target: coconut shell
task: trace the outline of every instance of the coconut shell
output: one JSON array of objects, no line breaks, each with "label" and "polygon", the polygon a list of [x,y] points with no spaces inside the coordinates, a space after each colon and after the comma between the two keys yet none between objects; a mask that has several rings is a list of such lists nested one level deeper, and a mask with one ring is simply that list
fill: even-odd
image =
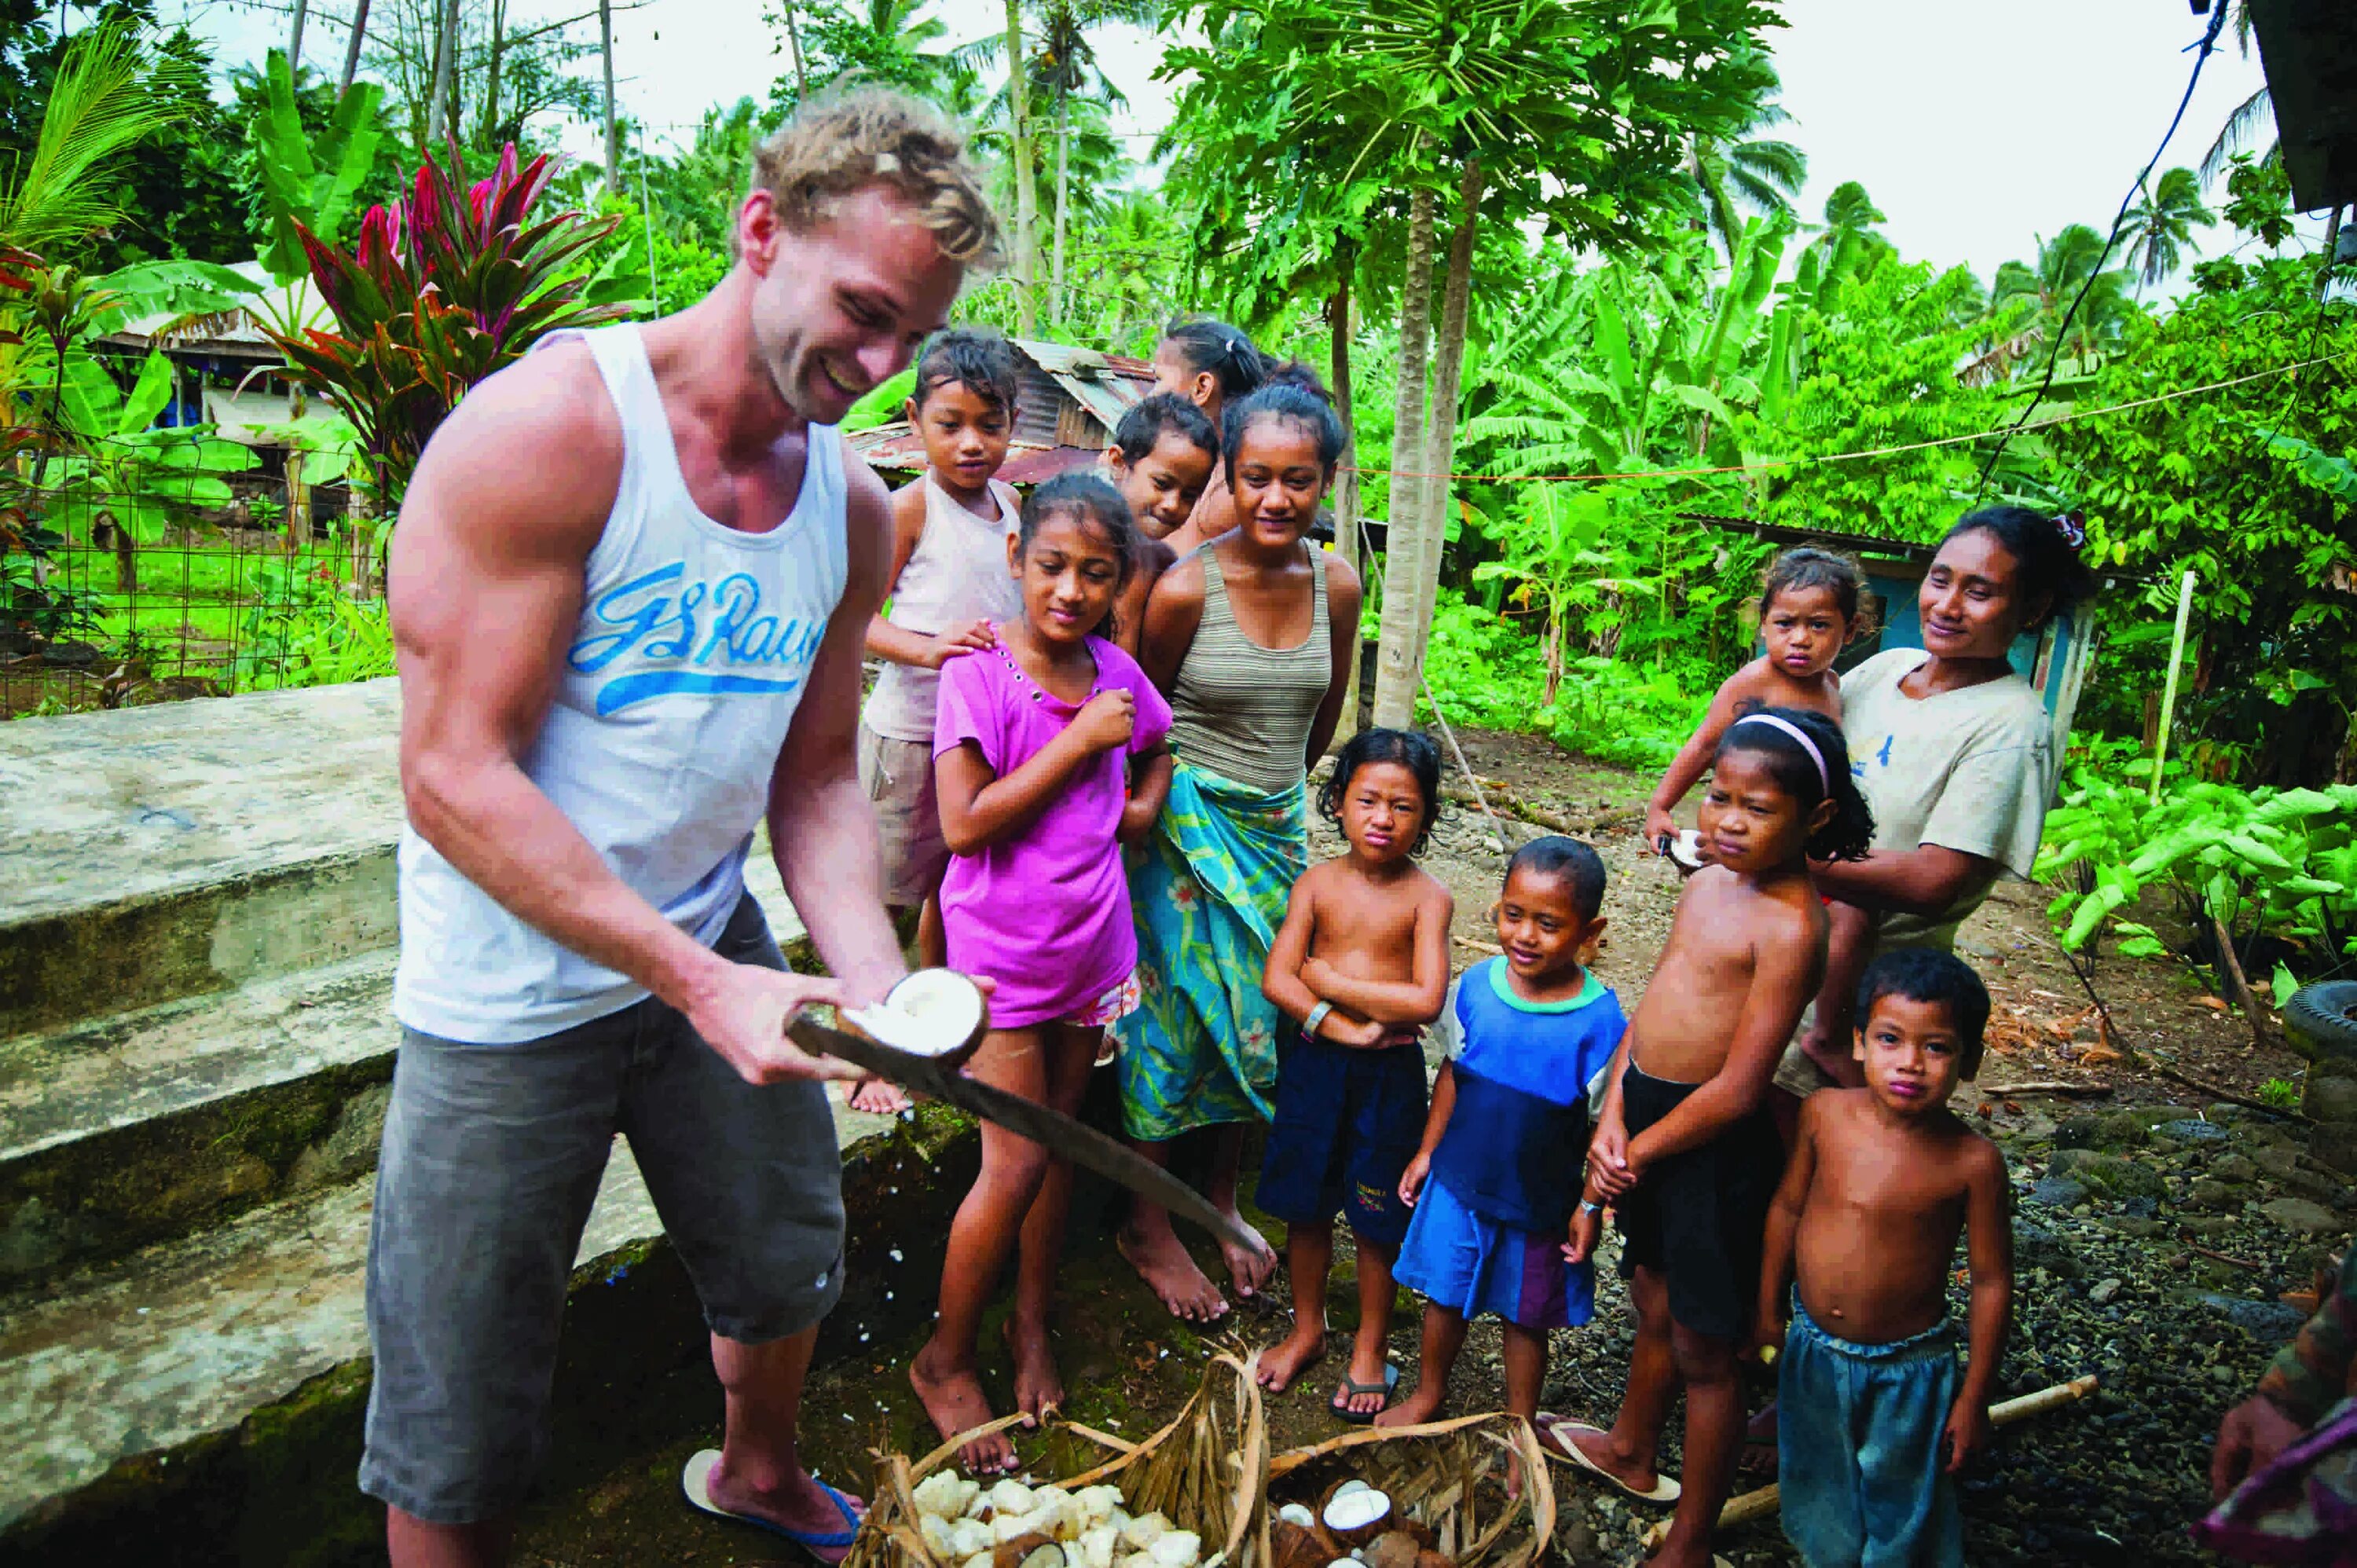
[{"label": "coconut shell", "polygon": [[1272,1568],[1320,1568],[1343,1553],[1331,1550],[1319,1541],[1319,1531],[1280,1519],[1271,1519],[1270,1523],[1272,1560]]},{"label": "coconut shell", "polygon": [[1363,1550],[1362,1557],[1367,1568],[1416,1568],[1416,1561],[1421,1549],[1415,1538],[1401,1530],[1391,1530],[1372,1539]]},{"label": "coconut shell", "polygon": [[[1019,1536],[997,1545],[993,1553],[993,1568],[1025,1568],[1028,1563],[1033,1568],[1061,1568],[1065,1559],[1060,1545],[1050,1536],[1035,1531]],[[1033,1554],[1051,1551],[1055,1555],[1051,1561],[1032,1564]]]},{"label": "coconut shell", "polygon": [[1411,1537],[1421,1551],[1437,1551],[1437,1539],[1433,1530],[1422,1521],[1411,1517],[1403,1516],[1394,1520],[1392,1528]]},{"label": "coconut shell", "polygon": [[1417,1555],[1415,1568],[1458,1568],[1455,1559],[1436,1550],[1424,1548]]}]

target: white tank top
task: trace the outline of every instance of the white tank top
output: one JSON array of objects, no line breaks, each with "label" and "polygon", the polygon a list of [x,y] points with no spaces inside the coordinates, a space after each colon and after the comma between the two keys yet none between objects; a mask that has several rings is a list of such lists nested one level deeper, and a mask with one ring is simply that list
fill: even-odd
[{"label": "white tank top", "polygon": [[[640,330],[628,323],[582,334],[620,417],[625,452],[613,509],[584,570],[585,597],[544,728],[523,758],[523,770],[557,805],[621,880],[699,942],[714,942],[743,893],[742,865],[807,674],[846,581],[845,478],[837,428],[812,424],[800,497],[783,522],[765,533],[743,532],[711,521],[690,497]],[[398,853],[401,950],[393,1005],[401,1022],[426,1033],[473,1044],[530,1041],[622,1009],[647,993],[625,976],[576,954],[509,913],[405,825]]]},{"label": "white tank top", "polygon": [[[959,504],[927,472],[922,481],[926,510],[921,536],[891,590],[887,619],[892,625],[931,636],[959,621],[985,618],[1002,623],[1019,619],[1024,612],[1021,590],[1007,568],[1007,539],[1019,531],[1020,499],[1007,483],[993,478],[988,488],[1001,512],[998,522],[985,522]],[[936,670],[887,661],[863,712],[863,723],[877,735],[899,741],[932,742],[940,673]]]}]

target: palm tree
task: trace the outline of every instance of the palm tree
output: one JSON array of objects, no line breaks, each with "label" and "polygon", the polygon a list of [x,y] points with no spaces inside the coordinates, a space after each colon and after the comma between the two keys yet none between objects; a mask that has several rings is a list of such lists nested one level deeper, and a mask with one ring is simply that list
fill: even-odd
[{"label": "palm tree", "polygon": [[2126,214],[2127,255],[2138,275],[2138,290],[2158,285],[2177,270],[2188,252],[2199,252],[2190,236],[2193,226],[2211,224],[2214,217],[2201,199],[2201,186],[2192,170],[2175,166],[2162,175],[2156,185],[2145,188],[2144,199]]},{"label": "palm tree", "polygon": [[53,81],[30,156],[0,179],[0,244],[39,252],[113,225],[124,213],[121,196],[112,178],[118,160],[140,142],[170,127],[177,114],[170,93],[157,91],[184,69],[167,57],[149,57],[132,27],[111,23],[90,29],[70,41]]},{"label": "palm tree", "polygon": [[[1051,321],[1060,325],[1067,317],[1066,263],[1071,206],[1071,166],[1074,138],[1071,110],[1075,96],[1105,107],[1125,107],[1127,99],[1103,71],[1088,36],[1092,29],[1115,21],[1150,27],[1161,17],[1161,0],[1030,0],[1039,27],[1030,42],[1021,88],[1010,74],[1006,87],[985,107],[992,119],[1034,94],[1047,93],[1054,102],[1056,154],[1049,310]],[[957,52],[960,62],[974,66],[1004,59],[1006,40],[996,37],[983,38]],[[1012,137],[1018,158],[1028,149],[1028,135]],[[1018,204],[1023,183],[1018,170]]]},{"label": "palm tree", "polygon": [[[2275,127],[2270,89],[2264,84],[2230,113],[2201,163],[2199,173],[2202,187],[2210,187],[2228,172],[2233,156],[2265,137],[2268,145],[2262,161],[2273,161],[2280,155]],[[2248,59],[2254,36],[2248,0],[2233,0],[2232,22],[2240,56]]]},{"label": "palm tree", "polygon": [[1998,267],[1990,296],[1990,314],[1996,315],[2021,299],[2032,302],[2031,318],[2044,336],[2053,338],[2074,300],[2081,300],[2066,334],[2061,337],[2056,351],[2084,357],[2117,340],[2136,308],[2126,290],[2126,269],[2098,271],[2106,258],[2104,236],[2086,224],[2072,224],[2050,241],[2041,240],[2035,265],[2010,260]]},{"label": "palm tree", "polygon": [[1689,139],[1687,166],[1699,192],[1707,226],[1730,260],[1742,235],[1745,213],[1790,215],[1807,174],[1806,152],[1789,142],[1759,136],[1755,134],[1791,122],[1791,117],[1776,102],[1773,89],[1763,96],[1755,115],[1733,141],[1698,135]]}]

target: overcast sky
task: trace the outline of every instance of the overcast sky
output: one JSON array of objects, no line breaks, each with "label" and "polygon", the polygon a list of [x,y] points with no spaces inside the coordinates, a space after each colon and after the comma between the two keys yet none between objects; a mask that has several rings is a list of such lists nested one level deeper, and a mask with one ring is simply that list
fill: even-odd
[{"label": "overcast sky", "polygon": [[[1814,218],[1836,184],[1860,179],[1889,220],[1885,230],[1907,257],[1968,263],[1986,279],[2007,258],[2030,258],[2038,239],[2076,220],[2104,227],[2167,125],[2193,65],[2185,48],[2202,30],[2183,0],[1984,0],[1971,5],[1895,3],[1891,0],[1783,0],[1788,27],[1770,35],[1793,124],[1781,133],[1810,155],[1803,216]],[[651,141],[688,136],[704,108],[748,93],[760,98],[789,67],[763,18],[764,0],[651,0],[616,17],[620,103],[649,124]],[[1168,118],[1172,85],[1152,80],[1162,40],[1134,29],[1108,28],[1097,47],[1131,104],[1116,120],[1139,156]],[[2223,39],[2160,166],[2196,164],[2229,112],[2263,83],[2257,58],[2244,59]],[[229,59],[250,59],[284,36],[284,10],[239,0],[163,0],[167,16],[178,5]],[[960,42],[1003,26],[1000,0],[937,0],[934,9]],[[342,27],[311,26],[306,55],[340,61]],[[562,16],[567,0],[511,0],[515,14]],[[594,156],[597,135],[584,127],[567,133],[566,145]],[[2224,230],[2202,237],[2203,253],[2216,255],[2235,238]]]}]

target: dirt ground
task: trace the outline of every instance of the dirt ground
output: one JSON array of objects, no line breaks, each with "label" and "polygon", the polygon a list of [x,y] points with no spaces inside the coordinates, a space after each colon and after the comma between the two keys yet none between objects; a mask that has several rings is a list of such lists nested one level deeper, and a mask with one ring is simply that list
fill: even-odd
[{"label": "dirt ground", "polygon": [[[2219,1091],[2252,1098],[2268,1078],[2298,1079],[2300,1061],[2278,1045],[2261,1046],[2178,965],[2098,956],[2083,985],[2052,941],[2043,889],[2007,882],[1964,927],[1959,949],[1986,978],[1996,1004],[1978,1102],[1962,1108],[2001,1142],[2017,1184],[2017,1325],[1999,1386],[2012,1395],[2092,1371],[2104,1388],[2079,1405],[2012,1429],[1963,1488],[1968,1562],[2199,1562],[2183,1530],[2205,1505],[2209,1436],[2305,1314],[2278,1298],[2307,1284],[2327,1248],[2345,1244],[2356,1193],[2301,1158],[2289,1123],[2216,1101]],[[1075,1420],[1135,1437],[1168,1418],[1216,1346],[1269,1345],[1287,1331],[1285,1279],[1207,1334],[1170,1319],[1109,1247],[1115,1204],[1076,1208],[1059,1343]],[[1644,853],[1634,814],[1652,779],[1583,762],[1527,736],[1460,731],[1473,769],[1534,807],[1601,826],[1591,837],[1607,863],[1609,933],[1597,970],[1633,1012],[1665,937],[1679,886],[1668,864]],[[638,1456],[590,1488],[552,1500],[527,1522],[519,1560],[545,1564],[784,1563],[760,1536],[693,1517],[677,1503],[677,1466],[709,1434]],[[833,1480],[860,1485],[879,1450],[920,1454],[933,1444],[904,1378],[914,1338],[814,1374],[803,1430],[815,1464]],[[1554,1336],[1544,1402],[1556,1411],[1609,1422],[1626,1370],[1631,1322],[1609,1240],[1599,1262],[1596,1321]],[[1425,864],[1456,893],[1453,959],[1459,969],[1495,950],[1487,912],[1503,872],[1498,832],[1517,844],[1542,830],[1458,805],[1445,818]],[[1331,1436],[1340,1427],[1326,1410],[1354,1321],[1351,1253],[1344,1237],[1330,1287],[1329,1360],[1267,1405],[1279,1450]],[[1559,1551],[1567,1563],[1631,1563],[1652,1512],[1603,1494],[1558,1467]],[[1499,1336],[1494,1323],[1476,1325],[1449,1393],[1449,1412],[1495,1409],[1501,1400]],[[1718,1550],[1738,1564],[1796,1563],[1771,1519],[1723,1533]],[[1419,1305],[1402,1292],[1388,1340],[1406,1389],[1415,1381]],[[1089,1463],[1069,1439],[1024,1444],[1024,1462],[1042,1479]],[[1006,1399],[1010,1371],[994,1324],[985,1337],[985,1380],[996,1402]],[[2107,1005],[2117,1035],[2104,1044],[2088,983]],[[1313,830],[1313,855],[1336,853],[1339,840],[1322,822]],[[682,1412],[717,1392],[686,1376]],[[2027,1083],[2073,1085],[2080,1096],[2007,1091]],[[1663,1468],[1678,1466],[1674,1421]]]}]

